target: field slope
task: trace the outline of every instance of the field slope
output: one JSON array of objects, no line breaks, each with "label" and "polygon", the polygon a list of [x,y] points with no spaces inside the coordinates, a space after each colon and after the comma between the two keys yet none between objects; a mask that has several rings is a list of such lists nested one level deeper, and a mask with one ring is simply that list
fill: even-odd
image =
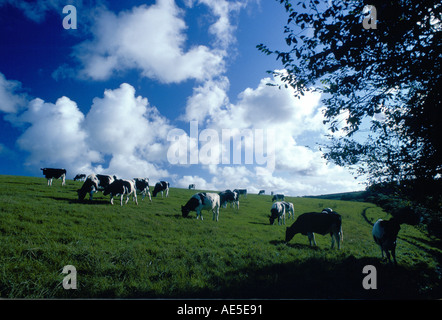
[{"label": "field slope", "polygon": [[[0,176],[0,298],[265,298],[289,298],[416,299],[441,298],[441,243],[427,235],[416,227],[403,225],[399,234],[397,253],[399,266],[395,268],[380,260],[380,249],[372,242],[371,224],[379,218],[388,218],[387,213],[370,203],[307,198],[287,198],[294,203],[296,216],[306,211],[318,211],[325,207],[331,207],[341,214],[343,219],[344,242],[340,251],[330,249],[330,237],[317,235],[318,248],[309,247],[306,236],[297,235],[288,244],[284,243],[285,226],[269,225],[270,196],[248,195],[247,199],[241,199],[239,212],[231,208],[221,209],[219,222],[212,221],[211,213],[203,211],[204,221],[196,220],[193,211],[187,219],[181,216],[180,208],[195,191],[172,188],[168,199],[154,198],[152,204],[140,197],[138,207],[131,201],[123,207],[109,205],[109,199],[98,192],[92,202],[78,202],[76,192],[82,183],[69,180],[64,188],[58,179],[49,188],[44,178]],[[365,265],[374,265],[377,271],[377,290],[365,290],[361,284],[366,275],[361,272]],[[77,273],[77,290],[64,290],[62,283],[65,276],[62,272],[65,265],[74,265]]]}]

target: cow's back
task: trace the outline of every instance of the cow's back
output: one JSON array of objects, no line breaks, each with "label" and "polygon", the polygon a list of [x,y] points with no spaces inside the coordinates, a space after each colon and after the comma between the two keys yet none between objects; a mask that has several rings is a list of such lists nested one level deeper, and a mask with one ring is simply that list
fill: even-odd
[{"label": "cow's back", "polygon": [[312,232],[324,235],[331,232],[333,228],[339,229],[341,226],[341,216],[338,214],[327,214],[315,212],[308,212],[310,213],[305,213],[299,216],[295,223],[298,223],[301,229],[301,233],[305,235],[309,232]]}]

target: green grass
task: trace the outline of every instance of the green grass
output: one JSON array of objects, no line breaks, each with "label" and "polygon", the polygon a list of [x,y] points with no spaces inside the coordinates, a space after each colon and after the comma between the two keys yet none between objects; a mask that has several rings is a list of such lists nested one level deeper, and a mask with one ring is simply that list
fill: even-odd
[{"label": "green grass", "polygon": [[[113,207],[101,193],[96,194],[93,201],[77,202],[76,191],[82,183],[69,180],[63,188],[57,179],[49,188],[44,178],[0,176],[0,298],[293,298],[420,299],[441,298],[441,242],[428,236],[417,227],[403,225],[399,234],[397,250],[398,268],[391,266],[380,259],[380,250],[372,240],[370,223],[388,216],[381,209],[369,203],[307,198],[287,198],[294,203],[296,216],[304,212],[320,210],[324,207],[331,207],[342,215],[343,221],[344,242],[340,251],[330,249],[330,237],[317,235],[318,248],[310,247],[306,236],[296,235],[288,244],[284,244],[285,226],[269,225],[270,196],[248,195],[248,199],[241,199],[239,212],[230,208],[221,208],[219,222],[212,221],[212,212],[203,211],[204,221],[196,220],[194,211],[188,219],[181,216],[180,207],[197,191],[172,188],[168,199],[155,198],[152,203],[140,198],[138,207],[131,201],[121,208],[117,200]],[[369,263],[377,268],[377,290],[366,290],[362,287],[363,267]],[[77,270],[77,290],[65,290],[61,284],[66,275],[61,272],[65,265],[74,265]]]}]

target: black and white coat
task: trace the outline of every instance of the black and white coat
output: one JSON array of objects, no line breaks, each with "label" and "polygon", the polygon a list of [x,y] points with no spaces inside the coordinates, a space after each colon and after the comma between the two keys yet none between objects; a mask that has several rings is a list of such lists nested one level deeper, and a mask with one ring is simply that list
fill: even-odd
[{"label": "black and white coat", "polygon": [[200,216],[203,221],[202,210],[211,210],[213,214],[213,220],[218,221],[219,216],[220,198],[219,194],[213,193],[208,193],[202,192],[204,193],[198,193],[192,196],[184,206],[181,206],[182,216],[187,217],[191,211],[195,211],[197,215],[197,220]]}]

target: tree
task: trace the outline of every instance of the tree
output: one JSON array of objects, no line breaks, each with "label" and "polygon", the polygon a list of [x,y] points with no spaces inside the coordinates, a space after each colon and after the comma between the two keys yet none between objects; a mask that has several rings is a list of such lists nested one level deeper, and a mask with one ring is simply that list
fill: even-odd
[{"label": "tree", "polygon": [[[354,168],[359,175],[366,175],[372,184],[388,181],[398,184],[412,184],[415,192],[418,186],[425,186],[425,191],[409,195],[412,199],[437,211],[441,207],[442,173],[442,144],[441,67],[441,37],[442,3],[432,0],[413,1],[409,0],[370,0],[370,8],[362,0],[314,0],[299,2],[294,6],[290,0],[277,0],[284,6],[288,14],[288,20],[284,30],[288,51],[271,50],[263,44],[257,45],[258,49],[281,60],[285,71],[274,73],[286,83],[294,88],[299,96],[308,91],[317,91],[323,94],[323,103],[325,107],[324,122],[330,129],[330,143],[321,147],[325,158],[339,165]],[[369,133],[361,132],[361,128],[369,124]],[[367,23],[363,23],[364,19],[374,28],[366,29]],[[368,21],[375,14],[375,19]]]}]

